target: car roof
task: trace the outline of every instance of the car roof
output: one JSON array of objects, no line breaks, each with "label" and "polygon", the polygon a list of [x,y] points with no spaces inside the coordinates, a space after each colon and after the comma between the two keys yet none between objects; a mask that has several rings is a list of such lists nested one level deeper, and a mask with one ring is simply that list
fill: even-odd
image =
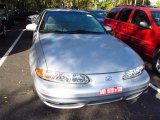
[{"label": "car roof", "polygon": [[48,11],[53,11],[66,12],[72,12],[85,13],[89,13],[86,11],[74,9],[57,9],[53,8],[49,8],[45,10]]},{"label": "car roof", "polygon": [[128,5],[126,6],[115,6],[118,8],[127,8],[138,9],[145,10],[156,11],[160,11],[160,8],[158,8],[150,6],[136,6],[132,5]]},{"label": "car roof", "polygon": [[160,11],[160,8],[150,8],[151,11]]},{"label": "car roof", "polygon": [[88,10],[91,11],[107,11],[105,10]]}]

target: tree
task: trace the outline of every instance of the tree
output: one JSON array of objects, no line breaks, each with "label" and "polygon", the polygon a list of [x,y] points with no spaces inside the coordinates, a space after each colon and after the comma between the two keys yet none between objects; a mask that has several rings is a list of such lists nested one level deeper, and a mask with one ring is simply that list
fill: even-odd
[{"label": "tree", "polygon": [[106,1],[99,2],[99,5],[101,9],[108,9],[109,10],[115,6],[120,5],[132,5],[136,3],[138,5],[146,5],[147,6],[151,4],[150,1],[151,0],[111,0],[113,1],[109,0],[104,0]]},{"label": "tree", "polygon": [[[8,8],[12,9],[17,8],[15,9],[20,9],[25,10],[23,9],[30,10],[38,10],[46,8],[53,8],[57,7],[64,8],[73,8],[86,9],[110,9],[117,5],[125,5],[137,3],[142,5],[144,2],[144,5],[150,5],[150,0],[101,0],[101,2],[98,1],[100,0],[0,0],[2,4],[3,3],[6,3],[8,7]],[[158,0],[157,5],[160,6],[160,0]]]},{"label": "tree", "polygon": [[[77,7],[76,6],[76,2],[77,1],[73,0],[72,1],[73,8]],[[79,1],[78,0],[78,2],[79,2]]]},{"label": "tree", "polygon": [[157,7],[160,7],[160,0],[158,0],[156,4]]}]

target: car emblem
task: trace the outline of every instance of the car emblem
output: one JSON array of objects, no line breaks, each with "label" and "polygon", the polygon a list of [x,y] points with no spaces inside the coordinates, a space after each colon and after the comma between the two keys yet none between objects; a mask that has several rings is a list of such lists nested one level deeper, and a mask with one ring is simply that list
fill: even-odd
[{"label": "car emblem", "polygon": [[109,81],[113,80],[112,76],[107,76],[106,78],[105,76],[105,81]]}]

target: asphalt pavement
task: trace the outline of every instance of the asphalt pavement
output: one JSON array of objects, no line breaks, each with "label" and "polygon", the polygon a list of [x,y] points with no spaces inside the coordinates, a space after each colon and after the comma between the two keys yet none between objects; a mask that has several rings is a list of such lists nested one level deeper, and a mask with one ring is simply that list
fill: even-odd
[{"label": "asphalt pavement", "polygon": [[[17,43],[12,50],[8,56],[4,56],[7,51],[10,48],[26,25],[24,22],[19,22],[10,30],[7,31],[8,35],[6,39],[0,39],[0,61],[4,57],[6,58],[2,65],[0,68],[0,120],[160,120],[160,93],[152,88],[150,87],[145,93],[141,95],[136,103],[130,103],[125,101],[121,101],[107,104],[91,106],[87,106],[78,109],[64,110],[59,109],[51,108],[43,104],[37,96],[32,89],[32,79],[30,73],[28,59],[29,54],[29,50],[32,44],[32,32],[28,31],[24,31]],[[146,62],[147,64],[147,69],[151,77],[151,83],[158,88],[160,88],[160,78],[153,73],[150,63]]]}]

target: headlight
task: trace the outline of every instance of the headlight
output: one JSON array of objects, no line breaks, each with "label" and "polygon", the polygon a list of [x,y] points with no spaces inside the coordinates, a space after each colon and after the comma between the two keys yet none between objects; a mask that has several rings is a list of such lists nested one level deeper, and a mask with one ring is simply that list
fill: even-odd
[{"label": "headlight", "polygon": [[142,74],[143,71],[145,67],[143,64],[142,66],[140,66],[136,68],[125,72],[123,76],[123,80],[129,79],[139,76],[141,74]]},{"label": "headlight", "polygon": [[63,83],[67,83],[84,84],[89,82],[89,79],[86,75],[82,74],[71,73],[57,72],[48,71],[46,70],[36,69],[36,72],[38,76],[45,80],[51,81],[54,82]]}]

